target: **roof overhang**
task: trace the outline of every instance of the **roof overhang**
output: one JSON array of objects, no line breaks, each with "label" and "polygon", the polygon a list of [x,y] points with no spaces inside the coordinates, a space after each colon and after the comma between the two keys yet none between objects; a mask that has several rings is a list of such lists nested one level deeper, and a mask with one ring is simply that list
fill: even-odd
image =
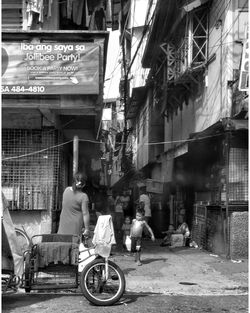
[{"label": "roof overhang", "polygon": [[160,49],[157,49],[158,46],[164,42],[164,37],[172,27],[175,22],[177,11],[177,6],[176,1],[168,0],[158,0],[155,10],[155,13],[149,35],[147,41],[142,60],[142,66],[145,68],[150,68],[154,61],[157,57]]},{"label": "roof overhang", "polygon": [[236,119],[226,118],[222,118],[221,120],[204,130],[203,131],[190,134],[190,138],[192,139],[196,139],[200,138],[207,137],[214,135],[221,134],[227,131],[231,131],[248,130],[248,119]]}]

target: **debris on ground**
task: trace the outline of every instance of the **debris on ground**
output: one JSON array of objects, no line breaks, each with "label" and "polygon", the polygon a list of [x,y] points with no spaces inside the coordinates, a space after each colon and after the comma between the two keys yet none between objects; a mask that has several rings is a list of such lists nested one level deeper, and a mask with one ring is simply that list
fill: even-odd
[{"label": "debris on ground", "polygon": [[240,260],[235,260],[231,259],[231,262],[236,263],[240,263],[244,261]]},{"label": "debris on ground", "polygon": [[220,257],[218,255],[214,254],[209,254],[210,256],[218,258],[216,257]]}]

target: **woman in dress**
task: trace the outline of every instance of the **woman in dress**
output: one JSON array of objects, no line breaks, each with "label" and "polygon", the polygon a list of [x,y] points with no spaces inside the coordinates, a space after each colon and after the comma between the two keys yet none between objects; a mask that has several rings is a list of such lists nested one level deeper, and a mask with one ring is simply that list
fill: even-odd
[{"label": "woman in dress", "polygon": [[80,173],[76,173],[74,176],[72,186],[67,187],[63,193],[62,208],[59,225],[58,234],[71,234],[82,235],[83,225],[85,229],[84,234],[87,235],[89,234],[89,229],[90,219],[88,205],[89,202],[88,195],[84,192],[82,190],[86,183],[87,178],[84,174]]}]

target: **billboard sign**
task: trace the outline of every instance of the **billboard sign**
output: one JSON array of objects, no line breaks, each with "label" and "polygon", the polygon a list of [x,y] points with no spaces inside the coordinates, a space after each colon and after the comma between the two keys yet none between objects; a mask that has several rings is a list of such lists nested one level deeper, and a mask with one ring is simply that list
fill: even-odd
[{"label": "billboard sign", "polygon": [[16,43],[2,42],[2,83],[1,88],[2,94],[99,94],[99,60],[100,54],[99,49],[99,45],[91,43],[38,43],[20,42]]}]

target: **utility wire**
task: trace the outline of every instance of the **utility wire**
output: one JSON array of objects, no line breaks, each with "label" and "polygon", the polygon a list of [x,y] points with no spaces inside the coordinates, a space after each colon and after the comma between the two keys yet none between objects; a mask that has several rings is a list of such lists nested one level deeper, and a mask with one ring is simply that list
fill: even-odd
[{"label": "utility wire", "polygon": [[[155,145],[166,144],[179,143],[192,142],[202,140],[219,136],[223,135],[221,134],[214,134],[216,135],[211,135],[198,138],[188,139],[168,141],[157,142],[143,143],[143,145]],[[70,143],[74,141],[72,140],[56,145],[52,146],[39,150],[29,153],[16,156],[8,157],[2,159],[2,161],[9,161],[15,159],[17,159],[34,155],[41,153],[48,150],[57,148],[59,147]],[[79,139],[79,141],[88,142],[98,144],[103,144],[103,142],[89,140],[83,139]],[[127,142],[119,142],[119,145],[125,145],[126,147]]]}]

